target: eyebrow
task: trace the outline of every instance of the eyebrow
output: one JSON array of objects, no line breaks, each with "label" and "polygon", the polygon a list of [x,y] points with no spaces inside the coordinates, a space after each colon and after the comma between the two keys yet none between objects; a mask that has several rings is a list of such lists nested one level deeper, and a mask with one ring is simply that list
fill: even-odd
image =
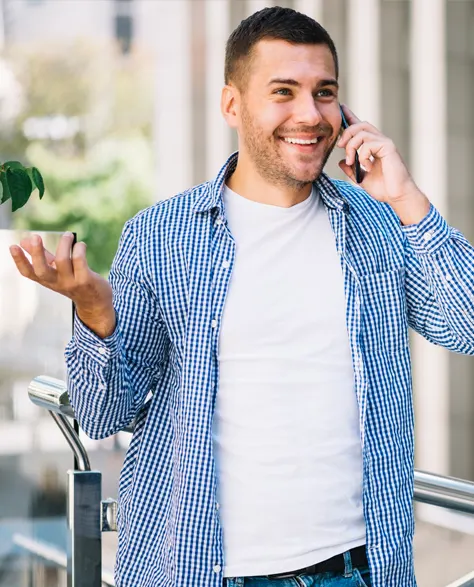
[{"label": "eyebrow", "polygon": [[[269,81],[268,85],[272,85],[276,84],[287,85],[297,87],[301,86],[300,82],[290,78],[273,78]],[[339,89],[339,84],[336,79],[330,78],[332,79],[327,79],[321,80],[317,83],[317,87],[333,86]]]}]

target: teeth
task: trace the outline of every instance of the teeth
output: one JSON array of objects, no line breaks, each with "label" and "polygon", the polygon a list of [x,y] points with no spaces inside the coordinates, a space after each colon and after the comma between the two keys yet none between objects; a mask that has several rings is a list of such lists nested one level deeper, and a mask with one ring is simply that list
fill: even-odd
[{"label": "teeth", "polygon": [[307,145],[314,144],[318,143],[319,139],[318,137],[314,139],[309,140],[305,140],[285,137],[284,141],[291,144],[296,144]]}]

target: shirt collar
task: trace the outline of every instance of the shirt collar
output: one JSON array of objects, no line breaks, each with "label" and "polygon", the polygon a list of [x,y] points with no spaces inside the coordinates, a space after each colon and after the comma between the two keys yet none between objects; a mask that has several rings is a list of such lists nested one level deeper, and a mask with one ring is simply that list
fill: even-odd
[{"label": "shirt collar", "polygon": [[[215,178],[207,184],[207,188],[200,194],[195,203],[193,208],[195,212],[206,212],[217,207],[222,213],[223,207],[222,195],[226,180],[234,171],[237,165],[238,157],[238,152],[234,152],[227,160]],[[337,210],[347,212],[349,208],[347,201],[342,196],[327,174],[322,173],[314,183],[319,194],[326,206]]]},{"label": "shirt collar", "polygon": [[238,152],[234,152],[227,160],[215,178],[207,184],[207,188],[201,193],[194,204],[193,208],[195,212],[206,212],[212,210],[210,209],[218,208],[222,211],[223,207],[222,198],[222,193],[227,179],[234,171],[237,165],[238,156]]}]

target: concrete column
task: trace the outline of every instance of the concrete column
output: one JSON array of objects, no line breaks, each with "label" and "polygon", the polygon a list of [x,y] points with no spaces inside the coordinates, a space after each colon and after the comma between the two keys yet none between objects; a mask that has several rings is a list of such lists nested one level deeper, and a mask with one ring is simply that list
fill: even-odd
[{"label": "concrete column", "polygon": [[[472,196],[472,187],[474,183],[474,168],[471,162],[471,154],[474,150],[474,112],[472,106],[472,97],[474,93],[474,71],[472,67],[473,50],[472,37],[472,19],[474,15],[474,2],[448,2],[446,6],[447,14],[447,84],[449,88],[459,88],[456,93],[451,92],[447,97],[447,163],[450,177],[454,180],[449,182],[449,207],[448,216],[450,224],[459,229],[470,241],[474,243],[474,204]],[[474,454],[472,450],[474,443],[474,365],[471,357],[450,352],[449,362],[450,368],[450,475],[474,480]]]},{"label": "concrete column", "polygon": [[155,33],[154,37],[156,62],[155,79],[155,101],[156,105],[154,125],[154,136],[158,169],[156,199],[166,198],[192,186],[193,180],[193,141],[192,132],[193,94],[191,65],[192,49],[191,0],[163,0],[152,4],[155,11]]},{"label": "concrete column", "polygon": [[294,0],[294,9],[299,12],[306,14],[321,24],[323,19],[323,0]]},{"label": "concrete column", "polygon": [[206,132],[205,136],[206,146],[206,174],[208,179],[214,177],[231,151],[231,131],[223,118],[220,109],[221,90],[224,84],[224,73],[225,45],[230,32],[230,0],[207,0],[205,5],[206,31]]},{"label": "concrete column", "polygon": [[380,43],[380,0],[350,0],[347,4],[347,14],[346,27],[348,40],[346,53],[347,73],[347,104],[354,113],[362,120],[367,120],[379,128],[381,120],[381,108],[380,104],[381,90]]},{"label": "concrete column", "polygon": [[[447,169],[446,76],[445,0],[412,0],[411,5],[411,156],[411,171],[416,182],[443,215],[447,213],[446,180]],[[442,474],[449,474],[449,376],[448,351],[430,344],[416,335],[413,341],[415,402],[417,422],[417,467]],[[424,518],[442,517],[444,513],[426,508],[419,508]]]},{"label": "concrete column", "polygon": [[0,0],[0,51],[4,51],[3,50],[5,46],[5,29],[4,8],[4,0]]}]

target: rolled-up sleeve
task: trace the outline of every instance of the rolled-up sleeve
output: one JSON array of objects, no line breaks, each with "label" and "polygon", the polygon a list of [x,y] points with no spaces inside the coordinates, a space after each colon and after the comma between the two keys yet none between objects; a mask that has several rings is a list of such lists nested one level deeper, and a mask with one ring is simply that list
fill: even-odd
[{"label": "rolled-up sleeve", "polygon": [[156,392],[168,348],[168,340],[156,297],[145,282],[140,265],[133,219],[125,225],[109,278],[113,291],[113,300],[117,321],[116,329],[111,336],[101,339],[76,317],[73,337],[67,346],[65,354],[68,379],[68,394],[80,425],[90,438],[102,438],[118,432],[130,423],[140,410],[149,392]]}]

